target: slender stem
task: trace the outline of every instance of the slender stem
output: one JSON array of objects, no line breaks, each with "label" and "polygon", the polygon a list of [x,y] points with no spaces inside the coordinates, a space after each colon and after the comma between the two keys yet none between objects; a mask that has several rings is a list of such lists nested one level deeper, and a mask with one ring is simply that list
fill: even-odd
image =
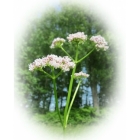
[{"label": "slender stem", "polygon": [[62,74],[62,70],[54,77],[56,78],[60,75]]},{"label": "slender stem", "polygon": [[75,98],[78,90],[81,83],[81,80],[79,80],[78,84],[75,91],[72,99],[67,113],[66,118],[66,123],[67,123],[70,111],[73,104]]},{"label": "slender stem", "polygon": [[62,51],[64,51],[66,54],[67,55],[74,61],[74,60],[67,52],[66,50],[65,52],[65,50],[61,45],[60,49],[61,47]]},{"label": "slender stem", "polygon": [[39,71],[43,72],[45,74],[52,79],[53,79],[53,77],[42,69],[39,69]]},{"label": "slender stem", "polygon": [[66,123],[66,117],[69,104],[71,95],[72,88],[74,76],[73,76],[76,70],[76,66],[75,66],[72,72],[70,83],[69,88],[68,95],[66,103],[66,105],[64,113],[64,127],[65,129],[67,124]]},{"label": "slender stem", "polygon": [[56,109],[61,123],[61,124],[63,128],[63,123],[61,118],[59,109],[58,104],[57,90],[56,87],[56,78],[54,74],[54,69],[52,70],[53,74],[53,83],[54,87],[53,90],[54,88],[55,99]]},{"label": "slender stem", "polygon": [[[66,103],[66,105],[64,113],[64,121],[63,126],[64,124],[63,128],[64,126],[64,130],[67,126],[67,119],[66,121],[67,112],[69,105],[71,94],[73,83],[74,78],[74,74],[76,70],[76,65],[75,65],[74,69],[73,69],[71,77],[69,86],[68,95]],[[77,61],[78,57],[78,48],[76,51],[75,61]]]},{"label": "slender stem", "polygon": [[75,63],[79,63],[80,62],[93,52],[94,49],[94,47],[91,51],[82,58]]}]

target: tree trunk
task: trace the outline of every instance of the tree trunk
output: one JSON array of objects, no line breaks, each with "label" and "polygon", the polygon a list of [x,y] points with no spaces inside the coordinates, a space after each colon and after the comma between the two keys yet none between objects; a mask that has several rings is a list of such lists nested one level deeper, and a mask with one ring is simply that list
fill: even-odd
[{"label": "tree trunk", "polygon": [[52,95],[50,95],[50,97],[48,98],[50,98],[48,102],[48,110],[50,111],[51,99]]},{"label": "tree trunk", "polygon": [[96,110],[99,114],[99,98],[98,97],[96,84],[92,84],[91,89],[92,89],[93,103],[93,107],[94,107],[98,110]]},{"label": "tree trunk", "polygon": [[99,98],[97,92],[97,82],[95,81],[96,77],[95,79],[94,69],[95,68],[91,67],[89,68],[91,73],[90,74],[90,82],[92,94],[93,102],[93,107],[94,107],[98,110],[96,110],[98,114],[99,112]]}]

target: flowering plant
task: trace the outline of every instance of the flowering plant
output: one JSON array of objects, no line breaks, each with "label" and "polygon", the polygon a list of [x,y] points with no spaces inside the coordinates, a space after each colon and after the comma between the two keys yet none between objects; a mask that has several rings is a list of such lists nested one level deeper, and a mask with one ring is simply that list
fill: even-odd
[{"label": "flowering plant", "polygon": [[[67,38],[69,43],[73,43],[72,42],[76,44],[75,51],[75,58],[72,58],[70,54],[63,48],[63,45],[66,40],[62,38],[57,37],[59,38],[54,39],[50,47],[52,49],[58,47],[68,56],[65,56],[63,57],[52,54],[45,57],[36,59],[33,63],[29,64],[29,69],[30,71],[34,71],[37,70],[42,72],[48,77],[52,79],[53,83],[53,87],[55,98],[56,109],[62,126],[64,131],[66,129],[69,116],[75,97],[79,88],[83,78],[88,78],[89,76],[90,75],[83,72],[76,73],[76,68],[78,63],[79,63],[91,54],[95,49],[96,48],[99,52],[99,50],[103,50],[105,51],[109,48],[107,45],[107,43],[103,37],[99,35],[97,36],[92,36],[89,40],[93,42],[93,47],[86,55],[79,59],[79,52],[78,48],[82,42],[82,45],[87,39],[87,35],[86,35],[82,32],[76,32],[78,33],[70,34]],[[60,115],[60,111],[58,106],[57,87],[56,79],[64,72],[70,71],[71,68],[72,70],[72,72],[68,90],[68,94],[66,104],[64,111],[64,114],[63,121]],[[74,93],[71,101],[70,101],[74,78],[78,80],[78,83]],[[43,68],[45,68],[46,67],[50,67],[51,71],[51,73],[46,72]],[[56,69],[60,69],[60,70],[56,75],[55,70]]]}]

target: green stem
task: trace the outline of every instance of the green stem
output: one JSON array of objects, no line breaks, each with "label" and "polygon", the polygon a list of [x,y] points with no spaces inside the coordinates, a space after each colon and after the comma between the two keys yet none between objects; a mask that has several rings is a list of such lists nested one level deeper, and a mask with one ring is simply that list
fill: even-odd
[{"label": "green stem", "polygon": [[54,68],[53,71],[53,79],[52,77],[53,81],[54,88],[52,89],[54,89],[55,99],[56,109],[60,120],[62,127],[63,125],[63,123],[61,118],[59,109],[58,104],[57,90],[56,87],[56,78],[54,74]]},{"label": "green stem", "polygon": [[62,74],[62,70],[54,77],[56,78],[60,75]]},{"label": "green stem", "polygon": [[64,53],[65,51],[66,56],[67,54],[74,62],[74,60],[65,50],[61,45],[61,48]]},{"label": "green stem", "polygon": [[89,53],[82,58],[75,63],[79,63],[80,62],[93,52],[94,48],[89,52]]},{"label": "green stem", "polygon": [[73,104],[75,98],[78,90],[81,83],[81,80],[79,80],[78,84],[75,91],[72,99],[67,113],[66,118],[66,123],[67,123],[70,111]]},{"label": "green stem", "polygon": [[[76,64],[74,68],[75,69],[73,69],[70,82],[69,86],[68,95],[66,103],[66,105],[64,113],[64,121],[63,126],[64,124],[63,128],[65,129],[67,126],[67,119],[66,121],[67,112],[69,105],[71,94],[73,83],[74,78],[74,74],[76,70]],[[75,61],[77,61],[78,57],[78,48],[76,51]]]},{"label": "green stem", "polygon": [[52,76],[46,72],[42,69],[39,69],[39,71],[43,72],[45,74],[52,79],[53,79],[53,76]]}]

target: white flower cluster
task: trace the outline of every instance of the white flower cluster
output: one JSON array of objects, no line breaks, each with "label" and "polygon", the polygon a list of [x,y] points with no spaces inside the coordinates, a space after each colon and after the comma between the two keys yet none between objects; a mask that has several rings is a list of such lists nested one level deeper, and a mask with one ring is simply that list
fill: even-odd
[{"label": "white flower cluster", "polygon": [[82,72],[76,73],[75,72],[74,77],[77,78],[85,78],[89,77],[89,74],[87,74],[81,71]]},{"label": "white flower cluster", "polygon": [[110,47],[106,45],[108,45],[106,41],[102,36],[98,35],[97,36],[93,36],[89,39],[92,41],[96,44],[95,46],[97,50],[103,49],[105,51]]},{"label": "white flower cluster", "polygon": [[59,38],[55,38],[52,43],[50,47],[52,49],[53,47],[54,49],[56,45],[63,45],[63,44],[65,41],[65,39],[61,38],[57,37]]},{"label": "white flower cluster", "polygon": [[69,35],[67,38],[69,41],[70,42],[74,40],[77,41],[85,41],[87,39],[87,35],[84,34],[84,32],[76,32],[78,33],[70,34]]},{"label": "white flower cluster", "polygon": [[36,69],[41,68],[46,66],[50,66],[55,68],[55,69],[59,68],[63,70],[61,71],[68,71],[73,68],[75,67],[75,63],[71,61],[71,59],[67,56],[65,56],[63,57],[51,54],[52,55],[47,55],[47,57],[43,57],[41,60],[40,58],[35,60],[33,63],[29,64],[29,70],[32,71]]}]

